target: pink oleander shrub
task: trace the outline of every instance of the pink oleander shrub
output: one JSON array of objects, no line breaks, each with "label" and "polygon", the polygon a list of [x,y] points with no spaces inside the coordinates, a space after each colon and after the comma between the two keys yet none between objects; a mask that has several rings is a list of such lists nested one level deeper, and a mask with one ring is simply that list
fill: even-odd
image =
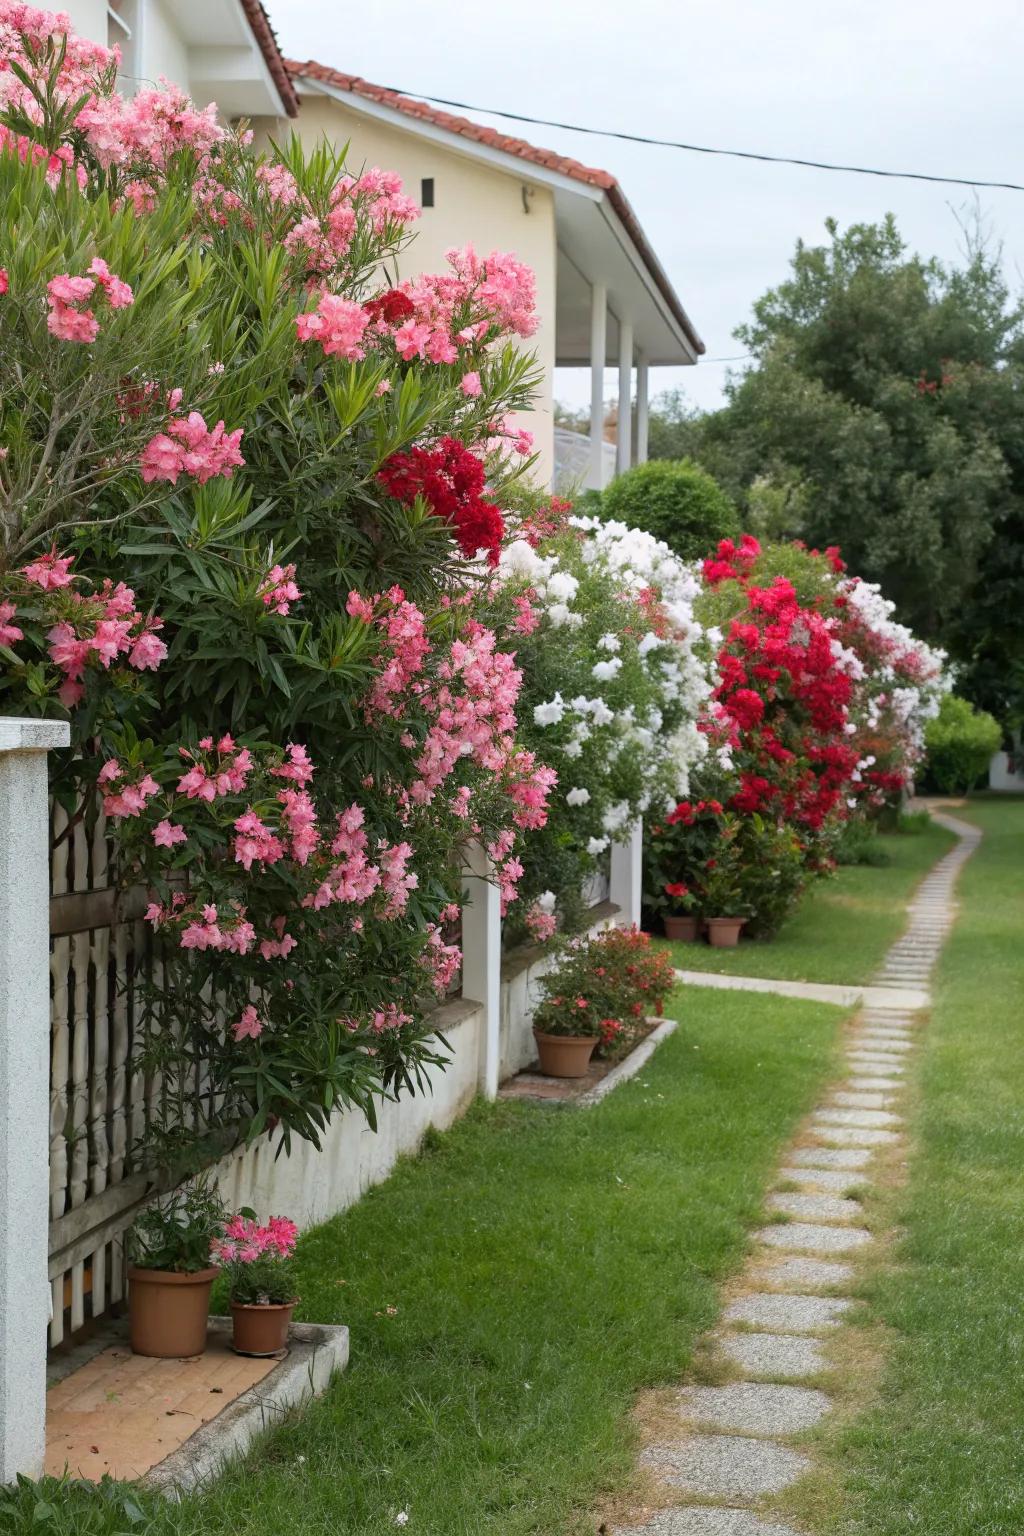
[{"label": "pink oleander shrub", "polygon": [[[462,959],[446,938],[469,841],[488,847],[506,908],[518,898],[524,839],[544,824],[556,775],[518,740],[515,638],[483,623],[479,599],[504,539],[517,531],[507,492],[529,464],[530,434],[514,418],[529,406],[536,365],[522,344],[536,328],[534,277],[512,254],[452,250],[442,271],[393,284],[387,275],[412,237],[417,208],[390,171],[348,167],[335,150],[290,144],[264,155],[166,83],[125,101],[114,90],[116,55],[75,38],[59,16],[0,0],[0,581],[0,709],[71,717],[73,752],[55,763],[54,788],[73,823],[105,812],[119,882],[146,885],[159,982],[143,992],[136,1036],[141,1067],[166,1085],[139,1159],[194,1158],[197,1145],[277,1129],[317,1141],[337,1108],[424,1086],[424,1071],[444,1057],[430,1013]],[[196,1109],[196,1075],[216,1086]]]}]

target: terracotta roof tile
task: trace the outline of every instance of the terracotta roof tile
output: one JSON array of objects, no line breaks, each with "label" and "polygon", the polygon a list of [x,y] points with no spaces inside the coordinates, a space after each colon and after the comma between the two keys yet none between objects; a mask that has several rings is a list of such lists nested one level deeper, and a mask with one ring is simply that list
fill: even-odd
[{"label": "terracotta roof tile", "polygon": [[297,94],[265,10],[260,0],[241,0],[242,8],[279,93],[285,110],[290,117],[297,116],[299,104]]},{"label": "terracotta roof tile", "polygon": [[605,191],[666,302],[697,353],[703,353],[705,348],[647,239],[637,217],[615,177],[605,170],[584,165],[578,161],[454,114],[314,61],[284,60],[285,68],[294,79],[310,79],[376,102],[393,110],[432,124],[445,130]]}]

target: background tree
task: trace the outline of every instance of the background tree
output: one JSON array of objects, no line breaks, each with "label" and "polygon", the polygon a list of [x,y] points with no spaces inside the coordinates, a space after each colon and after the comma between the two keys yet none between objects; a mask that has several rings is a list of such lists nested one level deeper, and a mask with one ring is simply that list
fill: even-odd
[{"label": "background tree", "polygon": [[802,538],[813,545],[841,544],[852,567],[881,585],[915,631],[949,646],[962,665],[971,694],[1006,720],[1024,714],[1024,421],[1020,408],[1024,355],[1021,306],[1010,298],[998,255],[977,232],[967,230],[964,261],[954,268],[907,252],[892,216],[877,225],[854,225],[842,232],[829,220],[827,245],[797,245],[789,278],[756,302],[751,322],[737,332],[756,364],[729,385],[727,407],[702,419],[694,453],[766,535]]}]

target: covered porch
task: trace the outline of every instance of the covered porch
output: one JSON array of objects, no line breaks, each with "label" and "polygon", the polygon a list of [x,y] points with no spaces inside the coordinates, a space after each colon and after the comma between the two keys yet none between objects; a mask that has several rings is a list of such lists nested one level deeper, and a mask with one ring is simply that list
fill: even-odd
[{"label": "covered porch", "polygon": [[[705,348],[617,184],[589,198],[577,185],[570,196],[556,194],[557,243],[556,367],[589,369],[590,420],[589,435],[555,429],[555,484],[558,489],[603,489],[613,476],[648,458],[648,420],[652,367],[694,365]],[[614,433],[606,437],[605,389],[608,369],[614,370],[618,406]]]}]

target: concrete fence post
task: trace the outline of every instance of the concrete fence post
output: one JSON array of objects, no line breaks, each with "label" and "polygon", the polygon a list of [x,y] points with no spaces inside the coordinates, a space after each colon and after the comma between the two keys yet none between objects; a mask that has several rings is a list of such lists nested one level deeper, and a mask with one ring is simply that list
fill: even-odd
[{"label": "concrete fence post", "polygon": [[0,717],[0,1483],[13,1482],[17,1474],[39,1476],[45,1451],[46,1356],[49,1291],[48,1279],[49,949],[49,846],[47,751],[70,744],[67,723]]},{"label": "concrete fence post", "polygon": [[621,926],[639,926],[641,914],[642,872],[642,822],[637,822],[631,828],[626,841],[612,843],[609,898],[620,910],[618,921]]},{"label": "concrete fence post", "polygon": [[484,1014],[484,1028],[479,1067],[479,1089],[487,1098],[495,1098],[499,1086],[501,1049],[500,1032],[501,936],[500,894],[493,878],[493,866],[483,847],[474,844],[468,855],[463,881],[462,946],[463,953],[462,980],[463,997],[482,1004]]}]

